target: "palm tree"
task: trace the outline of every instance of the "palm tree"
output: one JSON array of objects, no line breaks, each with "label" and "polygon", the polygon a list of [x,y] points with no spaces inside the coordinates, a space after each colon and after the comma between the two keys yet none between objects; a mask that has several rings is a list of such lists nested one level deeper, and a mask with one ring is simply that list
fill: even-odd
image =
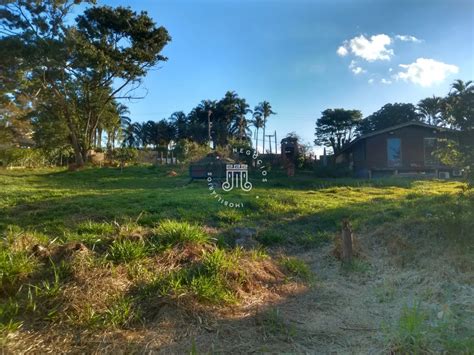
[{"label": "palm tree", "polygon": [[271,104],[267,101],[263,101],[256,106],[254,110],[255,112],[259,112],[263,118],[263,153],[265,153],[265,134],[266,122],[269,116],[272,115],[276,114],[272,109]]},{"label": "palm tree", "polygon": [[124,132],[124,138],[122,144],[123,147],[130,147],[128,148],[134,147],[138,147],[139,143],[137,139],[137,127],[141,124],[137,123],[130,123],[125,127]]},{"label": "palm tree", "polygon": [[474,92],[474,82],[472,81],[463,82],[463,80],[459,79],[457,79],[451,86],[451,94],[456,95],[461,95]]},{"label": "palm tree", "polygon": [[[205,135],[204,141],[209,141],[208,144],[211,144],[212,140],[212,146],[215,147],[217,143],[216,142],[215,132],[216,126],[213,130],[213,127],[218,123],[217,121],[219,117],[215,115],[217,108],[217,101],[213,100],[202,100],[200,104],[194,109],[193,116],[198,119],[194,121],[194,124],[201,128],[205,127]],[[195,135],[196,131],[192,133]]]},{"label": "palm tree", "polygon": [[189,120],[185,113],[181,111],[177,111],[179,112],[174,112],[170,117],[169,119],[173,124],[175,128],[176,132],[176,138],[177,140],[184,139],[188,138],[189,124]]},{"label": "palm tree", "polygon": [[248,122],[245,116],[249,113],[252,113],[252,111],[247,103],[245,99],[240,99],[237,103],[236,112],[237,116],[231,129],[232,134],[238,133],[238,140],[242,140],[248,136],[248,132],[249,130],[248,126]]},{"label": "palm tree", "polygon": [[252,123],[256,129],[255,145],[255,149],[258,154],[258,133],[260,128],[263,128],[264,121],[260,112],[254,112],[253,117]]},{"label": "palm tree", "polygon": [[418,104],[418,111],[427,119],[429,124],[437,124],[439,120],[439,115],[442,109],[442,98],[434,96],[420,100]]}]

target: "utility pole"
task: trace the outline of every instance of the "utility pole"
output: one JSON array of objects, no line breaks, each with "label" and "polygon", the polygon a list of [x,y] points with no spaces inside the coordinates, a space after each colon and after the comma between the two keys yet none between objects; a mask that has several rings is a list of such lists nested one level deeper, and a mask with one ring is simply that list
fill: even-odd
[{"label": "utility pole", "polygon": [[278,154],[277,138],[276,130],[274,131],[275,145],[275,153]]},{"label": "utility pole", "polygon": [[210,118],[212,114],[212,110],[209,109],[208,112],[208,136],[209,146],[210,144],[212,149],[213,147],[213,145],[211,139],[211,123]]},{"label": "utility pole", "polygon": [[272,150],[271,137],[272,139],[273,135],[266,135],[264,136],[268,137],[269,142],[270,154],[272,154]]}]

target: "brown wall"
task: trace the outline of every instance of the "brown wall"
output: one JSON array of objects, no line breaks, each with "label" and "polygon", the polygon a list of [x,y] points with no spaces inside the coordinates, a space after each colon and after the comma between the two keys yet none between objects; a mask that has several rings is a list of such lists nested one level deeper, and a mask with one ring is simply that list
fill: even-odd
[{"label": "brown wall", "polygon": [[390,138],[400,138],[401,142],[401,155],[402,165],[397,169],[408,169],[425,168],[424,153],[424,138],[435,137],[445,137],[445,133],[428,128],[416,126],[408,126],[392,131],[384,133],[371,137],[365,138],[366,160],[359,165],[360,168],[377,169],[382,169],[389,168],[387,158],[387,140]]}]

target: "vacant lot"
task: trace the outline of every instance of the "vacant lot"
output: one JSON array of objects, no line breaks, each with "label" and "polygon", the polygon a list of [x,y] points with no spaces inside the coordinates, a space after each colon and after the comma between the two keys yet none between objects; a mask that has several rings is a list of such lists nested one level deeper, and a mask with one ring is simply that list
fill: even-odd
[{"label": "vacant lot", "polygon": [[[283,178],[275,170],[267,186],[257,186],[248,194],[233,192],[231,196],[243,198],[245,209],[227,209],[212,198],[205,182],[189,183],[185,169],[172,177],[165,168],[131,167],[122,171],[108,168],[68,172],[58,170],[0,171],[0,283],[0,346],[7,351],[141,352],[146,351],[182,352],[258,352],[262,351],[311,352],[376,352],[392,350],[402,352],[473,352],[474,314],[474,194],[463,182],[396,180],[320,180],[304,172],[291,179]],[[338,232],[342,218],[349,218],[355,231],[357,259],[350,265],[342,266],[337,257]],[[245,249],[235,246],[236,227],[256,229],[256,243]]]}]

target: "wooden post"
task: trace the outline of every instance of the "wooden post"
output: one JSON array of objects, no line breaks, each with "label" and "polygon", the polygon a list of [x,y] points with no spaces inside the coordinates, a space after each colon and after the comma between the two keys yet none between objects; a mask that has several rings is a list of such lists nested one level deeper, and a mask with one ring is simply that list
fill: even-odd
[{"label": "wooden post", "polygon": [[345,218],[342,222],[342,261],[350,263],[352,259],[352,254],[353,250],[352,245],[353,241],[352,236],[352,230],[350,222],[346,219]]}]

